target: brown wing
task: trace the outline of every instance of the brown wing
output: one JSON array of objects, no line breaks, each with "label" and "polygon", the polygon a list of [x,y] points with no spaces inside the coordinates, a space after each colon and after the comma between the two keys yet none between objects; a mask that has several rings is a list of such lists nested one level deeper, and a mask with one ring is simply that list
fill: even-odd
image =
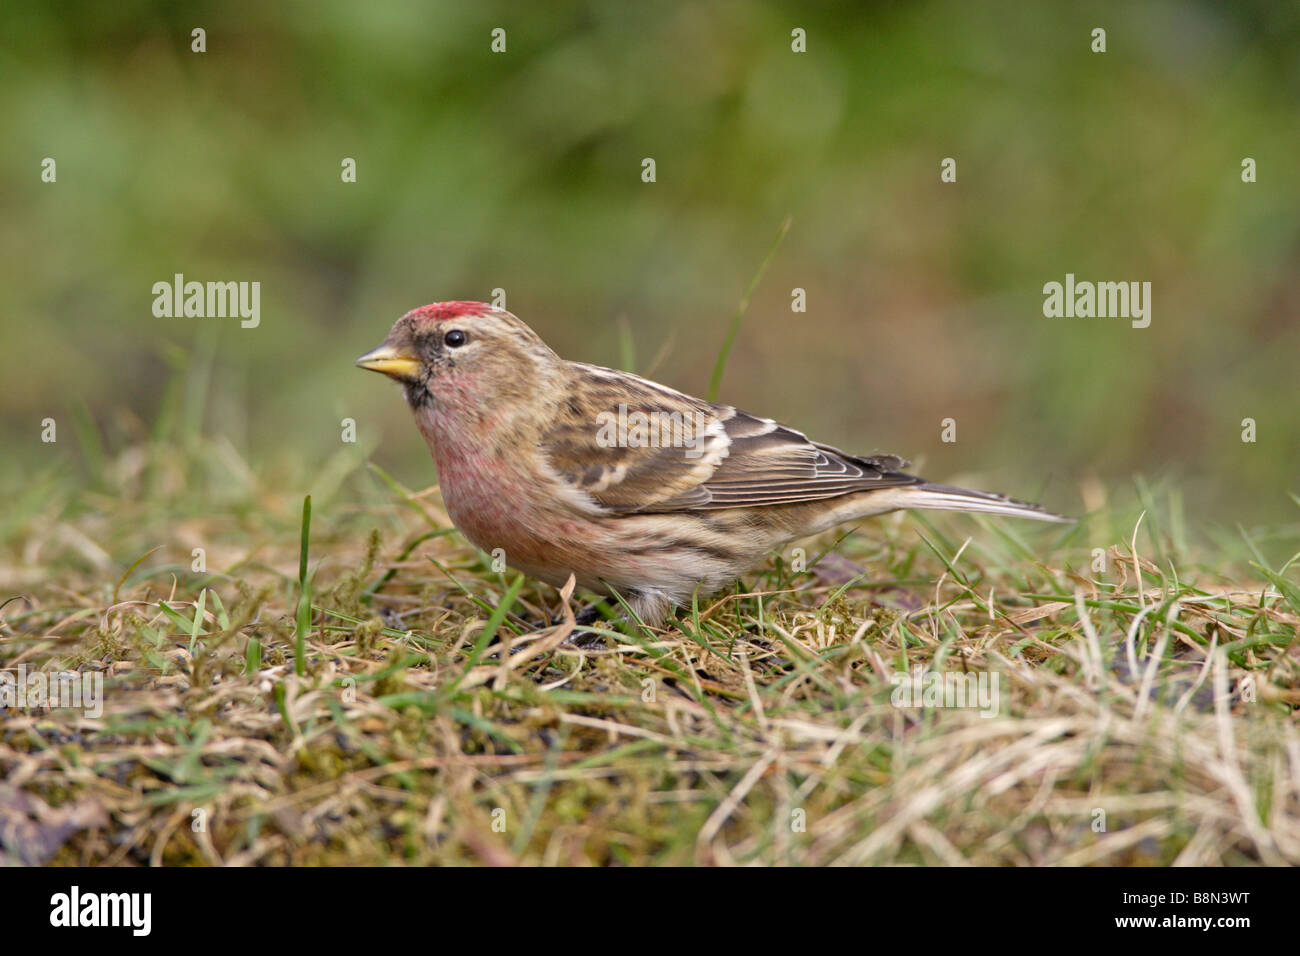
[{"label": "brown wing", "polygon": [[697,399],[629,374],[590,366],[580,366],[585,402],[566,403],[543,441],[544,453],[552,469],[580,498],[606,513],[622,514],[779,505],[830,498],[863,490],[918,483],[919,479],[899,471],[907,462],[893,456],[857,457],[809,440],[803,434],[766,419]]}]

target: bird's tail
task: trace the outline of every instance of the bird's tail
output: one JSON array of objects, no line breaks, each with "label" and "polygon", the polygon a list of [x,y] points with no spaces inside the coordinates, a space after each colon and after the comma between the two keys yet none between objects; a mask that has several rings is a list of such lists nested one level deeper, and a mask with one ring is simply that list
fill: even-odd
[{"label": "bird's tail", "polygon": [[1037,504],[1020,501],[1002,495],[925,482],[915,485],[898,489],[898,508],[987,513],[1061,523],[1072,523],[1074,519],[1047,511]]}]

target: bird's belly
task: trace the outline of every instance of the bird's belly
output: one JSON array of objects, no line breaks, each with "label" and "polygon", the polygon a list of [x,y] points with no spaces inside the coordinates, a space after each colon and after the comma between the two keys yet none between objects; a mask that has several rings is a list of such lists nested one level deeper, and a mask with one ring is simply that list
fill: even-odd
[{"label": "bird's belly", "polygon": [[460,532],[475,545],[511,567],[559,588],[572,573],[581,587],[601,592],[606,584],[628,591],[660,589],[679,597],[688,596],[700,582],[709,590],[732,581],[743,568],[721,555],[683,546],[677,531],[681,519],[666,514],[621,517],[583,514],[554,499],[504,462],[472,449],[450,449],[444,445],[436,450],[441,489],[448,514]]},{"label": "bird's belly", "polygon": [[581,552],[573,547],[573,542],[585,536],[577,521],[565,520],[539,500],[537,489],[519,485],[518,476],[510,476],[492,462],[481,459],[468,461],[439,454],[438,459],[441,490],[447,511],[457,529],[474,545],[509,565],[551,584],[563,584],[569,572],[559,573],[559,568],[586,563]]},{"label": "bird's belly", "polygon": [[495,496],[478,497],[462,488],[444,498],[449,514],[458,529],[477,547],[503,560],[506,565],[559,588],[573,573],[580,587],[601,592],[607,584],[630,591],[657,588],[688,595],[698,582],[726,577],[727,569],[716,562],[701,563],[697,555],[686,555],[643,545],[655,536],[649,531],[640,535],[637,520],[590,517],[538,509],[518,500],[507,502]]}]

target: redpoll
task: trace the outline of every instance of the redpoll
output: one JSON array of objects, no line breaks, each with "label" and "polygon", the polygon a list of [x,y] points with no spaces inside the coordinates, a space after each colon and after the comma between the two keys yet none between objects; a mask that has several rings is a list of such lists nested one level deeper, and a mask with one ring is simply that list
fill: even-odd
[{"label": "redpoll", "polygon": [[615,589],[646,624],[659,624],[672,608],[732,583],[778,546],[839,524],[898,509],[937,509],[1069,521],[1035,506],[994,494],[934,484],[900,470],[908,463],[891,455],[855,456],[816,442],[776,422],[694,397],[629,373],[563,360],[515,315],[483,303],[452,300],[417,308],[396,321],[384,344],[356,360],[358,365],[398,380],[436,462],[446,510],[460,532],[481,549],[502,556],[508,565],[558,588],[573,574],[579,586],[603,594]]}]

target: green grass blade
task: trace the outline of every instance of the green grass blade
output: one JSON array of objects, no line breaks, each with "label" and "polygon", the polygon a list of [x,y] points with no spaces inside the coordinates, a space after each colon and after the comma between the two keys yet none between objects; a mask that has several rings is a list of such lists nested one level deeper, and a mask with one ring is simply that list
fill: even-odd
[{"label": "green grass blade", "polygon": [[792,223],[792,217],[787,217],[783,223],[776,239],[757,271],[732,318],[728,331],[718,355],[712,375],[707,398],[711,401],[716,401],[725,367],[731,350],[738,335],[741,323],[750,303],[751,299],[767,269],[774,257]]},{"label": "green grass blade", "polygon": [[300,676],[305,673],[305,646],[308,633],[310,629],[311,611],[310,589],[308,575],[309,538],[311,514],[311,496],[307,495],[304,499],[302,515],[299,578],[299,601],[297,611],[297,620],[295,650],[295,673]]}]

